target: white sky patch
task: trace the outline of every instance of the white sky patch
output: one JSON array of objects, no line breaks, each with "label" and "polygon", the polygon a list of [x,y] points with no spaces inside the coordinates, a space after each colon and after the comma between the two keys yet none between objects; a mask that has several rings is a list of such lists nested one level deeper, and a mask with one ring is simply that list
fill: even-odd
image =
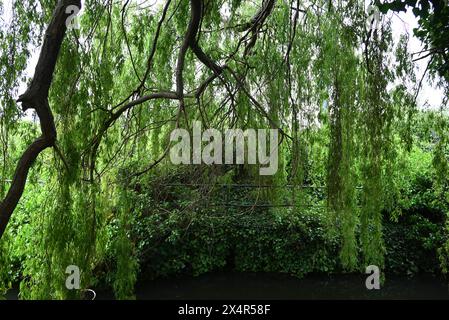
[{"label": "white sky patch", "polygon": [[[393,15],[392,20],[393,39],[397,43],[401,34],[409,34],[409,53],[416,53],[422,51],[424,47],[423,43],[413,34],[413,29],[418,27],[418,19],[413,14],[412,10],[409,8],[406,12],[402,12]],[[417,99],[417,103],[420,108],[439,109],[443,102],[444,94],[444,89],[430,83],[429,75],[425,76],[422,86]],[[428,57],[415,62],[414,63],[416,72],[417,82],[421,80],[430,58]],[[420,57],[419,55],[415,55],[414,58]]]}]

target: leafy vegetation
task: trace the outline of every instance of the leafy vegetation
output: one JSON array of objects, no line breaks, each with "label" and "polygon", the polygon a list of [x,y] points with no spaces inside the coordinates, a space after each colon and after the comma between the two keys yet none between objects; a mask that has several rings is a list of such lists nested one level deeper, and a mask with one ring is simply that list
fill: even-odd
[{"label": "leafy vegetation", "polygon": [[[133,299],[137,279],[167,277],[182,273],[197,275],[214,270],[260,271],[288,273],[301,277],[314,272],[335,273],[364,271],[372,263],[391,273],[447,272],[449,267],[448,182],[448,131],[447,96],[439,110],[422,110],[416,103],[420,88],[406,34],[396,44],[388,17],[383,18],[379,28],[368,29],[364,1],[284,1],[166,0],[147,7],[130,2],[84,0],[79,29],[66,30],[67,5],[81,5],[80,1],[12,0],[12,22],[0,22],[0,155],[0,294],[19,282],[22,299],[51,299],[82,298],[82,291],[70,291],[65,287],[66,267],[74,264],[82,270],[82,289],[103,286],[113,289],[118,299]],[[279,147],[279,170],[275,176],[259,176],[259,165],[215,165],[175,166],[169,161],[170,134],[174,128],[192,129],[193,121],[201,121],[204,128],[277,128],[282,138]],[[428,2],[418,35],[437,34],[429,20],[443,18]],[[444,54],[431,60],[447,93],[448,71]],[[42,51],[32,80],[25,70],[33,48],[40,45]],[[22,82],[29,88],[16,102]],[[447,31],[438,31],[438,37],[447,37]]]}]

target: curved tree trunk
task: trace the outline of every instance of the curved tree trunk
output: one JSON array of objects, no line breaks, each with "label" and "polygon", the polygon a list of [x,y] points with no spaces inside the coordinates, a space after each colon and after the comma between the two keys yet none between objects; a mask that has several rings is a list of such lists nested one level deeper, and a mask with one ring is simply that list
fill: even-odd
[{"label": "curved tree trunk", "polygon": [[41,129],[41,136],[30,145],[23,154],[17,165],[14,177],[10,188],[5,198],[0,204],[0,240],[6,229],[8,223],[19,201],[23,194],[29,171],[34,162],[42,151],[55,145],[57,135],[53,115],[48,102],[49,89],[51,85],[56,64],[62,43],[66,33],[66,21],[70,14],[66,12],[67,7],[73,5],[81,8],[81,0],[59,0],[53,13],[51,21],[46,31],[44,41],[33,79],[25,94],[21,95],[18,101],[22,103],[23,110],[31,109],[35,110],[39,118]]}]

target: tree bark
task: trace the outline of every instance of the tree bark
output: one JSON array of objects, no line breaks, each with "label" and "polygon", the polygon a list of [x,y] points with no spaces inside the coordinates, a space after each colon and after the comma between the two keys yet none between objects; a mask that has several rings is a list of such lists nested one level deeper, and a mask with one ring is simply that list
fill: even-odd
[{"label": "tree bark", "polygon": [[49,90],[51,85],[56,64],[67,29],[66,24],[67,20],[71,13],[66,13],[67,7],[73,5],[81,9],[81,0],[59,0],[53,13],[51,21],[46,31],[44,41],[36,68],[34,76],[30,85],[24,94],[20,96],[18,102],[21,102],[23,110],[34,109],[39,117],[41,132],[41,136],[34,141],[26,150],[23,154],[17,165],[13,180],[10,188],[5,198],[0,204],[0,240],[3,235],[14,211],[23,194],[29,171],[35,161],[41,152],[55,145],[57,134],[53,116],[48,100]]}]

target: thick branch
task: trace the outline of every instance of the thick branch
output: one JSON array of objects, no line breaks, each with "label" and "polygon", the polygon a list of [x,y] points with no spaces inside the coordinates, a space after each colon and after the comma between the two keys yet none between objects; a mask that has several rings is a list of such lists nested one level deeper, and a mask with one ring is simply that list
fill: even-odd
[{"label": "thick branch", "polygon": [[162,91],[160,92],[152,93],[152,94],[141,97],[124,105],[119,109],[113,113],[111,115],[104,123],[95,137],[91,145],[90,154],[90,161],[91,181],[93,181],[93,174],[95,167],[96,157],[99,147],[104,136],[110,127],[125,113],[134,107],[142,104],[148,101],[153,100],[159,99],[176,100],[181,100],[176,92],[166,91]]},{"label": "thick branch", "polygon": [[32,81],[26,92],[17,100],[22,103],[23,110],[31,109],[35,109],[40,121],[42,135],[31,144],[23,154],[17,165],[15,174],[10,188],[5,198],[0,204],[0,239],[5,231],[8,223],[19,201],[23,194],[27,179],[29,170],[41,152],[55,144],[57,135],[53,115],[48,103],[48,96],[61,46],[66,32],[66,21],[69,16],[66,12],[66,8],[71,5],[81,8],[81,0],[59,0],[53,13],[51,21],[46,31],[44,41]]},{"label": "thick branch", "polygon": [[190,0],[191,8],[191,16],[188,28],[184,37],[183,43],[180,49],[177,64],[176,75],[177,93],[181,100],[184,94],[184,87],[183,74],[185,62],[185,58],[187,51],[195,42],[196,37],[199,30],[202,14],[202,0]]},{"label": "thick branch", "polygon": [[[256,30],[262,27],[268,17],[269,17],[273,10],[276,0],[268,0],[264,2],[262,7],[251,20],[250,22],[246,23],[240,31],[248,31],[243,38],[240,39],[239,44],[236,49],[235,54],[240,46],[240,45],[248,35],[248,34],[252,32],[253,36],[249,44],[246,45],[244,56],[246,56],[250,51],[252,47],[256,44],[257,38],[257,32]],[[221,76],[224,71],[228,66],[227,63],[223,66],[220,66],[211,59],[202,49],[199,45],[197,41],[195,41],[190,46],[192,50],[198,59],[207,67],[214,72],[210,77],[206,79],[196,91],[197,98],[201,96],[209,85],[216,79]]]}]

